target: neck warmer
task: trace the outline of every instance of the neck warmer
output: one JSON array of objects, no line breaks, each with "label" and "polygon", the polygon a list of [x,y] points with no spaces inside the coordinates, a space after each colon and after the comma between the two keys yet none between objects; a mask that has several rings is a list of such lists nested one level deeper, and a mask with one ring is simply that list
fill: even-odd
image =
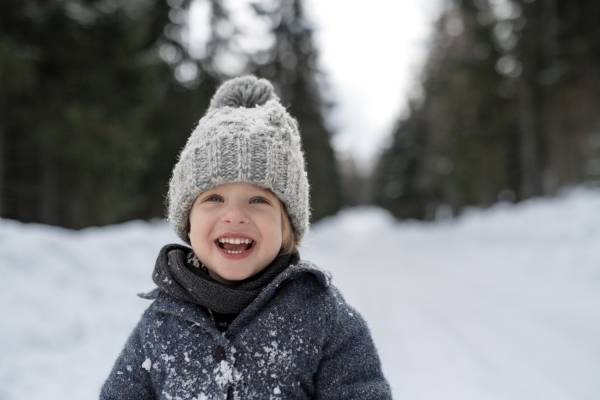
[{"label": "neck warmer", "polygon": [[158,287],[170,295],[184,301],[194,303],[207,308],[218,313],[227,314],[238,314],[256,298],[262,289],[291,264],[299,262],[299,255],[295,253],[276,257],[267,267],[258,273],[234,285],[226,285],[213,279],[201,268],[195,267],[186,262],[190,257],[191,248],[175,244],[171,244],[163,247],[160,252],[153,273],[153,280]]}]

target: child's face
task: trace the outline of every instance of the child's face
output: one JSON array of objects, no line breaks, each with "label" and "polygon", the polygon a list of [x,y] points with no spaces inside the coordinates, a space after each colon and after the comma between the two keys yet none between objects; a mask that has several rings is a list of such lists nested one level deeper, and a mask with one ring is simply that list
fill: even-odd
[{"label": "child's face", "polygon": [[250,183],[237,182],[220,185],[204,192],[195,201],[190,212],[190,231],[188,235],[194,252],[209,271],[210,276],[219,281],[228,284],[245,279],[261,271],[276,257],[280,250],[282,242],[281,204],[277,197],[270,191]]}]

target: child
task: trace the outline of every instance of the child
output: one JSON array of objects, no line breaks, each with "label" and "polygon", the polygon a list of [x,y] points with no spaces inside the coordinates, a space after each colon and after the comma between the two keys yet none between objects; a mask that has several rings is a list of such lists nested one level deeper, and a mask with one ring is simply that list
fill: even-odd
[{"label": "child", "polygon": [[297,123],[280,104],[269,81],[248,76],[230,80],[221,86],[211,101],[210,107],[187,142],[174,169],[169,190],[169,219],[179,237],[191,246],[167,245],[160,251],[153,274],[157,289],[140,297],[154,300],[130,336],[101,391],[101,399],[385,399],[391,399],[390,388],[382,373],[379,359],[365,322],[330,283],[330,276],[307,261],[300,261],[296,246],[307,231],[309,218],[308,186]]}]

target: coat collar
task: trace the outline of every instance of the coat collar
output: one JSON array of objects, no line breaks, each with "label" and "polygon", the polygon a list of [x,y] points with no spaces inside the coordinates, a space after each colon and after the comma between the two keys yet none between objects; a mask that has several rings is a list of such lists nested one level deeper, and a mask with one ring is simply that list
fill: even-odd
[{"label": "coat collar", "polygon": [[[235,336],[266,304],[276,293],[283,286],[290,281],[295,280],[303,276],[312,276],[321,286],[325,288],[329,287],[331,280],[331,273],[322,270],[310,262],[301,260],[296,264],[288,267],[263,289],[254,301],[245,308],[222,335],[230,338]],[[174,315],[202,327],[215,336],[221,336],[221,334],[217,329],[204,308],[192,303],[185,302],[168,295],[159,288],[157,288],[147,293],[141,293],[137,295],[143,299],[155,300],[154,305],[158,311]]]}]

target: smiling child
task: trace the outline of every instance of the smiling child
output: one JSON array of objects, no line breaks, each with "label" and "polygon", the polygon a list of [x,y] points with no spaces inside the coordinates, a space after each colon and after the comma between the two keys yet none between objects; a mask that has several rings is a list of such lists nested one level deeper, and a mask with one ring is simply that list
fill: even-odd
[{"label": "smiling child", "polygon": [[330,275],[309,262],[300,259],[297,246],[309,227],[309,193],[303,153],[297,124],[280,103],[269,81],[248,76],[229,80],[218,89],[206,114],[200,121],[183,149],[170,181],[168,218],[179,237],[192,247],[176,244],[165,245],[160,251],[152,276],[158,288],[140,297],[153,300],[127,341],[100,393],[100,399],[204,399],[391,399],[390,388],[382,373],[380,361],[366,324],[358,312],[348,305],[331,282]]}]

